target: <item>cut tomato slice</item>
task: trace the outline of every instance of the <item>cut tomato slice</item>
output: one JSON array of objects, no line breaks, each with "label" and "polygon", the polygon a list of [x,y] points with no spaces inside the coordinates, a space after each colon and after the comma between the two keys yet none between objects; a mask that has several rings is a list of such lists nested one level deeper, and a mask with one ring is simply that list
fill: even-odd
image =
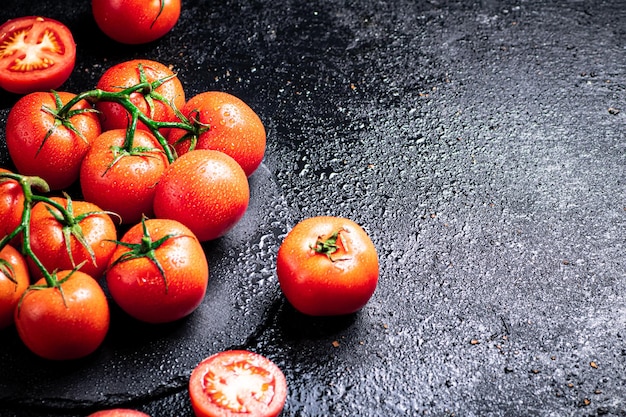
[{"label": "cut tomato slice", "polygon": [[272,417],[278,416],[284,407],[287,393],[286,379],[279,367],[264,356],[244,350],[230,350],[218,353],[202,361],[193,371],[189,383],[189,390],[192,406],[197,417],[216,417],[239,416]]},{"label": "cut tomato slice", "polygon": [[27,16],[9,20],[0,27],[0,87],[12,93],[25,94],[37,91],[46,91],[60,87],[69,77],[74,68],[76,56],[76,46],[71,31],[62,23],[52,19],[36,16]]}]

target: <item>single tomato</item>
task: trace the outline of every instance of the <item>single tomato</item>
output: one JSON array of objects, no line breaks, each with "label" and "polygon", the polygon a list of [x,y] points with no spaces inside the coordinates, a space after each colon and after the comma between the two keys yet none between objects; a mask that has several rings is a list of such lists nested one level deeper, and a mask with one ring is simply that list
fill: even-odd
[{"label": "single tomato", "polygon": [[[145,59],[136,59],[119,63],[108,68],[99,79],[96,86],[99,89],[110,92],[117,92],[144,82],[152,83],[155,88],[151,88],[146,91],[136,91],[130,94],[130,100],[143,114],[156,121],[165,122],[178,121],[174,108],[180,109],[185,103],[185,93],[180,80],[170,68],[158,62]],[[104,130],[121,129],[126,129],[131,118],[126,108],[120,104],[112,101],[101,100],[96,102],[95,106],[99,112],[99,116]],[[141,129],[148,130],[147,126],[140,121],[137,126]],[[165,135],[169,129],[162,129],[161,133]]]},{"label": "single tomato", "polygon": [[102,343],[108,331],[110,320],[110,315],[106,295],[96,280],[82,271],[58,271],[54,276],[58,286],[47,286],[44,277],[28,289],[15,311],[15,324],[20,338],[31,351],[42,358],[53,360],[65,360],[82,358],[94,352]]},{"label": "single tomato", "polygon": [[200,241],[207,241],[223,236],[243,217],[248,206],[250,196],[248,180],[242,168],[229,156],[221,152],[212,150],[194,150],[181,156],[170,165],[156,187],[154,198],[154,212],[157,217],[177,220],[190,228]]},{"label": "single tomato", "polygon": [[136,130],[133,140],[133,146],[130,151],[124,149],[126,131],[122,128],[103,132],[93,143],[82,163],[79,176],[82,193],[85,200],[93,203],[104,210],[113,212],[120,216],[123,223],[129,224],[137,222],[141,219],[143,215],[150,216],[153,211],[153,203],[156,185],[165,171],[169,163],[163,149],[157,140],[151,133],[141,130]]},{"label": "single tomato", "polygon": [[[47,202],[38,202],[32,207],[30,226],[30,245],[32,251],[49,273],[55,270],[70,270],[84,262],[79,270],[97,279],[102,276],[116,247],[117,232],[115,224],[110,216],[95,204],[87,201],[75,201],[66,198],[52,197],[51,200],[66,210],[66,216],[56,207]],[[32,275],[40,275],[39,269],[30,257],[28,262]]]},{"label": "single tomato", "polygon": [[147,414],[139,411],[138,410],[121,408],[112,409],[102,410],[90,414],[86,417],[151,417]]},{"label": "single tomato", "polygon": [[208,282],[209,272],[206,256],[200,242],[189,229],[177,221],[164,219],[143,219],[141,223],[134,225],[125,233],[111,259],[106,274],[106,281],[112,298],[127,314],[141,321],[152,323],[162,323],[175,321],[192,313],[201,303],[205,295]]},{"label": "single tomato", "polygon": [[284,374],[277,365],[264,356],[253,352],[242,350],[230,350],[217,353],[200,362],[192,372],[189,382],[189,391],[192,407],[196,417],[233,417],[237,416],[264,417],[271,417],[278,416],[284,408],[287,394],[287,384]]},{"label": "single tomato", "polygon": [[191,149],[211,149],[221,151],[232,157],[241,165],[247,176],[251,175],[262,162],[266,147],[266,131],[260,118],[246,103],[237,97],[226,92],[214,91],[201,93],[191,98],[182,109],[182,114],[192,122],[199,123],[200,128],[197,134],[189,132],[183,129],[173,129],[169,132],[168,140],[175,148],[179,155],[183,154]]},{"label": "single tomato", "polygon": [[180,17],[181,5],[181,0],[92,0],[92,12],[97,25],[107,36],[118,42],[126,44],[141,44],[151,42],[164,36],[174,27]]},{"label": "single tomato", "polygon": [[366,304],[374,293],[379,278],[379,268],[377,252],[373,243],[364,230],[353,221],[345,218],[328,216],[306,218],[291,229],[281,244],[277,256],[277,275],[280,286],[285,296],[295,309],[307,315],[320,316],[341,315],[356,312]]},{"label": "single tomato", "polygon": [[9,20],[0,27],[0,87],[12,93],[25,94],[37,91],[46,91],[60,87],[70,76],[74,68],[76,57],[76,46],[71,31],[62,23],[56,20],[38,16],[26,16]]},{"label": "single tomato", "polygon": [[14,323],[14,311],[22,295],[27,288],[30,282],[27,264],[22,254],[10,245],[6,245],[0,251],[0,330],[9,326]]},{"label": "single tomato", "polygon": [[[24,206],[24,194],[22,188],[18,182],[13,179],[0,177],[0,239],[12,233],[21,223]],[[8,169],[0,168],[0,173],[12,173]]]},{"label": "single tomato", "polygon": [[77,95],[72,93],[62,92],[34,92],[20,98],[10,110],[6,121],[6,143],[11,160],[20,174],[42,177],[53,190],[63,189],[74,183],[78,179],[81,162],[88,150],[92,141],[101,133],[100,122],[90,103],[82,99],[65,115],[60,115],[59,110]]}]

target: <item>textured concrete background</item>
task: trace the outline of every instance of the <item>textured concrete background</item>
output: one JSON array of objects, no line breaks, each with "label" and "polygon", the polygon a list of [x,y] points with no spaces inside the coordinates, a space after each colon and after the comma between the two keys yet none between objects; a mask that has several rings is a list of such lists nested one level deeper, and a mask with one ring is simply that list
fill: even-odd
[{"label": "textured concrete background", "polygon": [[[127,322],[115,309],[110,337],[94,356],[77,363],[49,364],[26,353],[12,330],[0,332],[0,416],[79,416],[102,407],[131,406],[158,416],[192,416],[185,383],[195,363],[212,353],[237,346],[267,355],[281,367],[288,378],[289,394],[283,416],[626,416],[626,2],[622,1],[368,1],[184,1],[181,21],[167,37],[147,46],[129,47],[111,43],[95,29],[88,2],[59,1],[36,4],[3,0],[0,19],[36,13],[64,21],[74,32],[79,47],[77,69],[63,89],[76,92],[92,88],[100,74],[113,63],[141,56],[174,66],[189,96],[207,90],[224,90],[239,96],[260,114],[269,132],[265,163],[250,180],[253,194],[249,213],[229,236],[206,246],[211,267],[209,294],[200,309],[184,322],[156,328]],[[317,320],[299,315],[282,299],[274,273],[275,252],[285,232],[300,219],[319,214],[341,215],[359,222],[370,234],[380,253],[381,283],[369,304],[355,316]],[[2,124],[15,97],[1,93]],[[3,139],[1,166],[9,164]]]}]

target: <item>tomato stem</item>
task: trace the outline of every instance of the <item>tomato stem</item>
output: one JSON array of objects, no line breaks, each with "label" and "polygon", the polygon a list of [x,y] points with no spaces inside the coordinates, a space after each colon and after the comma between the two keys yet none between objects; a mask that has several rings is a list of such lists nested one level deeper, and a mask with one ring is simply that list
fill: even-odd
[{"label": "tomato stem", "polygon": [[310,248],[316,253],[320,254],[325,255],[333,262],[338,261],[331,256],[339,249],[337,241],[340,237],[340,232],[345,230],[342,228],[333,233],[327,238],[323,238],[323,237],[319,235],[314,245],[310,245]]}]

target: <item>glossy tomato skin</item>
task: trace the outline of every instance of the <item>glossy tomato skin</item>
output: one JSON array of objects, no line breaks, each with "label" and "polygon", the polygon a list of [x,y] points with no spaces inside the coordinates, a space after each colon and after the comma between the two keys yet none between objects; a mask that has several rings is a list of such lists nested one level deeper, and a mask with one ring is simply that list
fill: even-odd
[{"label": "glossy tomato skin", "polygon": [[[71,31],[62,23],[53,19],[36,16],[26,16],[9,20],[0,27],[0,87],[12,93],[25,94],[37,91],[46,91],[59,88],[70,76],[74,68],[76,57],[76,46]],[[25,51],[29,51],[28,55],[25,59]]]},{"label": "glossy tomato skin", "polygon": [[21,253],[10,245],[6,245],[0,251],[0,259],[4,260],[11,265],[12,271],[10,274],[12,281],[3,271],[11,271],[0,267],[0,329],[6,328],[14,323],[14,311],[22,295],[29,285],[30,281],[27,265],[25,260]]},{"label": "glossy tomato skin", "polygon": [[[4,179],[0,180],[0,239],[5,236],[11,233],[20,225],[24,207],[24,194],[22,189],[16,180]],[[10,173],[11,171],[0,167],[0,172]]]},{"label": "glossy tomato skin", "polygon": [[277,365],[262,355],[244,350],[230,350],[217,353],[200,362],[192,372],[189,382],[189,392],[193,410],[196,417],[274,417],[279,415],[284,407],[287,394],[287,384],[284,374]]},{"label": "glossy tomato skin", "polygon": [[118,42],[126,44],[141,44],[151,42],[167,34],[176,24],[180,16],[181,0],[92,0],[92,13],[99,28],[108,36]]},{"label": "glossy tomato skin", "polygon": [[155,187],[169,164],[161,146],[153,135],[146,131],[136,130],[134,138],[134,146],[153,150],[139,154],[127,154],[118,159],[115,149],[123,146],[126,132],[123,128],[103,132],[93,143],[82,163],[80,171],[80,184],[84,199],[93,203],[105,210],[113,212],[120,216],[122,223],[131,224],[139,221],[143,215],[152,216]]},{"label": "glossy tomato skin", "polygon": [[[56,274],[59,280],[68,279],[61,284],[62,292],[59,288],[49,287],[42,289],[28,290],[15,312],[15,324],[19,335],[24,344],[35,354],[48,360],[68,360],[82,358],[94,352],[102,343],[109,328],[110,316],[106,295],[95,279],[79,271],[61,271]],[[46,286],[43,278],[34,285]]]},{"label": "glossy tomato skin", "polygon": [[[277,276],[284,295],[294,308],[304,314],[315,316],[326,316],[350,314],[360,310],[369,300],[373,294],[377,285],[379,274],[378,256],[372,241],[363,229],[353,221],[345,218],[328,216],[306,218],[292,228],[281,244],[277,256]],[[329,256],[313,250],[318,239],[325,240],[337,232],[337,250]]]},{"label": "glossy tomato skin", "polygon": [[117,408],[113,409],[101,410],[90,414],[86,417],[150,417],[149,415],[140,411],[132,409]]},{"label": "glossy tomato skin", "polygon": [[[232,157],[240,164],[247,176],[251,175],[262,162],[266,147],[266,130],[259,116],[243,101],[237,97],[228,93],[219,91],[211,91],[201,93],[191,98],[184,106],[182,112],[185,117],[196,120],[211,127],[203,133],[199,135],[195,149],[211,149],[221,151]],[[178,154],[181,155],[189,150],[190,141],[179,141],[187,132],[182,129],[172,129],[168,136],[168,141],[173,144]]]},{"label": "glossy tomato skin", "polygon": [[[132,93],[130,98],[134,105],[144,114],[157,121],[178,121],[176,114],[171,104],[173,103],[174,107],[180,109],[185,105],[185,94],[181,81],[170,68],[156,61],[144,59],[136,59],[119,63],[108,68],[102,75],[97,83],[97,88],[105,91],[114,92],[136,85],[142,81],[140,67],[142,67],[144,72],[146,81],[151,82],[174,76],[155,89],[154,93],[163,97],[164,101],[153,99],[153,109],[151,110],[144,95],[139,92]],[[120,104],[108,101],[98,101],[95,106],[98,111],[103,130],[126,129],[130,120],[130,116],[126,109]],[[148,130],[147,126],[139,121],[138,128]],[[167,135],[168,129],[163,129],[162,133]]]},{"label": "glossy tomato skin", "polygon": [[[82,136],[62,125],[55,125],[55,117],[41,107],[45,107],[56,110],[55,94],[46,92],[34,92],[20,98],[9,112],[6,125],[6,141],[9,154],[18,172],[23,175],[38,176],[44,179],[53,191],[68,187],[78,179],[81,162],[88,150],[92,141],[101,133],[100,123],[95,113],[89,111],[74,115],[70,120],[75,128]],[[56,92],[64,105],[75,97],[74,93]],[[85,100],[81,100],[72,109],[90,109],[91,105]],[[53,133],[49,137],[45,137],[52,128]]]},{"label": "glossy tomato skin", "polygon": [[[205,295],[208,283],[209,269],[204,251],[200,243],[190,230],[179,222],[165,219],[147,219],[144,224],[153,242],[169,235],[174,235],[154,250],[154,256],[162,267],[165,279],[153,261],[146,257],[120,261],[120,257],[126,256],[131,249],[123,245],[118,246],[111,259],[106,275],[106,282],[112,297],[122,310],[138,320],[150,323],[164,323],[178,320],[192,313],[201,303]],[[135,244],[141,244],[144,226],[140,223],[127,230],[120,242]]]},{"label": "glossy tomato skin", "polygon": [[[88,251],[73,234],[69,237],[70,241],[71,258],[67,251],[67,245],[63,230],[63,224],[54,217],[50,210],[60,216],[60,211],[45,202],[38,202],[32,207],[30,227],[30,244],[33,252],[49,272],[56,270],[70,270],[85,261],[87,262],[79,269],[83,272],[97,279],[102,276],[116,247],[117,232],[116,226],[111,217],[95,204],[85,201],[71,201],[72,211],[75,218],[93,212],[78,223],[85,241],[91,248],[95,256],[93,261]],[[64,198],[52,197],[51,199],[67,209],[69,201]],[[30,257],[28,262],[32,275],[41,274]]]},{"label": "glossy tomato skin", "polygon": [[194,150],[181,156],[170,165],[157,185],[154,200],[154,212],[157,217],[177,220],[191,229],[200,241],[213,240],[226,234],[243,216],[248,207],[250,194],[247,178],[244,172],[234,159],[221,152],[212,150]]}]

